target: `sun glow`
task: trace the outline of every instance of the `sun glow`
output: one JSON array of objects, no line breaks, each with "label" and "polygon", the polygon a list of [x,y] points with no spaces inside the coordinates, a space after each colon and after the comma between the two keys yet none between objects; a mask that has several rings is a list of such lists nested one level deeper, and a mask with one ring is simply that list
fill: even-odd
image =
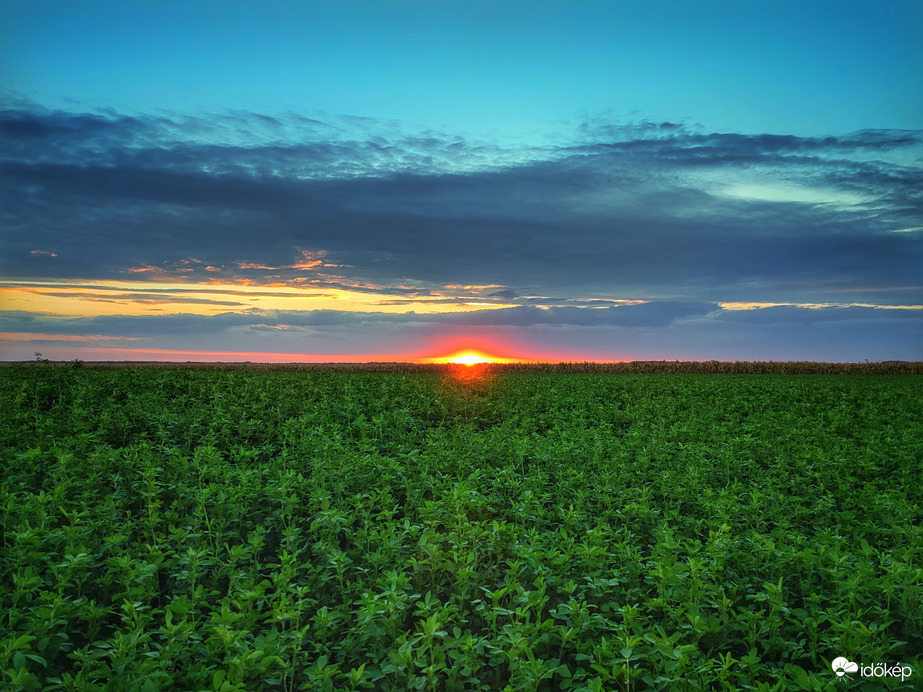
[{"label": "sun glow", "polygon": [[522,358],[509,358],[502,356],[496,356],[492,354],[470,348],[462,349],[444,356],[438,356],[434,358],[420,358],[418,362],[423,363],[441,363],[447,365],[483,365],[491,363],[519,363],[530,362]]},{"label": "sun glow", "polygon": [[[429,354],[440,353],[445,355],[425,355],[425,352],[419,352],[411,356],[415,362],[433,364],[443,364],[465,366],[473,366],[489,364],[507,364],[535,362],[526,357],[511,357],[510,351],[518,350],[516,346],[506,343],[501,340],[492,340],[481,337],[468,338],[456,337],[444,338],[441,343],[430,344],[426,350]],[[504,355],[497,355],[498,351]]]},{"label": "sun glow", "polygon": [[495,362],[491,357],[481,353],[472,351],[466,351],[450,357],[448,362],[454,364],[459,364],[469,366],[480,364]]},{"label": "sun glow", "polygon": [[419,362],[471,366],[482,364],[514,362],[508,359],[491,355],[479,350],[469,349],[464,349],[442,356],[425,358],[419,359]]}]

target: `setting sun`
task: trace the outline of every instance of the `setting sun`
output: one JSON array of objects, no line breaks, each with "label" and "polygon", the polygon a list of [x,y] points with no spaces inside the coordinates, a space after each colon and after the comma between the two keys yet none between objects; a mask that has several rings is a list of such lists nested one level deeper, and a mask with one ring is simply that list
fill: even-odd
[{"label": "setting sun", "polygon": [[[527,358],[512,358],[507,355],[495,355],[493,351],[489,352],[477,348],[465,347],[460,348],[457,342],[439,351],[447,355],[423,357],[417,357],[417,362],[427,363],[472,366],[484,364],[502,364],[532,362]],[[487,344],[488,349],[491,344]]]},{"label": "setting sun", "polygon": [[494,358],[485,354],[475,351],[464,351],[448,357],[447,363],[458,364],[469,366],[486,363],[496,362]]}]

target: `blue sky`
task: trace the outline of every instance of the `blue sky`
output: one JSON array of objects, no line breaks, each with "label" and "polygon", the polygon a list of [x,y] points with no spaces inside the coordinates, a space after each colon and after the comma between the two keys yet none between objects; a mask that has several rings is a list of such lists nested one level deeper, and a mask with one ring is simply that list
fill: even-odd
[{"label": "blue sky", "polygon": [[2,51],[6,86],[42,102],[116,108],[119,112],[244,110],[348,113],[473,134],[521,138],[536,132],[550,133],[587,114],[611,114],[620,118],[695,121],[712,130],[807,135],[843,133],[867,127],[917,129],[923,105],[923,88],[918,77],[923,54],[918,32],[923,25],[923,4],[916,2],[836,2],[485,2],[443,3],[421,2],[280,3],[228,2],[6,2],[0,11],[5,33]]},{"label": "blue sky", "polygon": [[923,79],[923,2],[332,3],[7,2],[0,6],[0,173],[4,180],[0,270],[0,359],[26,359],[35,350],[60,358],[223,359],[392,359],[428,357],[465,344],[502,355],[544,359],[923,359]]}]

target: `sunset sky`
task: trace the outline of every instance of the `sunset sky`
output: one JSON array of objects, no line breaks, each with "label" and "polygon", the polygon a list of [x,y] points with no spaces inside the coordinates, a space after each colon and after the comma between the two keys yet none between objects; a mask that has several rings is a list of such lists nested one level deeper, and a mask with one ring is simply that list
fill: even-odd
[{"label": "sunset sky", "polygon": [[5,0],[0,12],[0,360],[31,360],[35,351],[52,360],[393,361],[432,358],[463,349],[523,360],[923,360],[923,4],[917,0],[725,2],[652,1],[620,2],[63,2]]}]

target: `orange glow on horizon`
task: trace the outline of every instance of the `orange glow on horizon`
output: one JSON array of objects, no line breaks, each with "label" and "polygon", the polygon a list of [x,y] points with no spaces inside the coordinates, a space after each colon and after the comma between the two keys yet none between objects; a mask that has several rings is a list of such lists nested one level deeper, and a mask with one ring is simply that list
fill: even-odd
[{"label": "orange glow on horizon", "polygon": [[[340,364],[363,363],[385,363],[418,362],[414,360],[388,354],[318,354],[262,351],[235,351],[157,348],[120,348],[94,347],[81,349],[80,357],[85,360],[128,361],[235,363],[241,362],[264,363],[300,363],[313,364],[336,363]],[[64,359],[74,358],[71,354]]]},{"label": "orange glow on horizon", "polygon": [[449,362],[455,364],[459,364],[467,366],[473,366],[479,364],[490,363],[494,362],[491,356],[474,351],[467,351],[451,356]]},{"label": "orange glow on horizon", "polygon": [[242,350],[216,350],[196,348],[169,348],[128,344],[147,341],[141,337],[94,335],[73,335],[30,333],[0,333],[0,361],[30,361],[33,350],[54,361],[70,361],[76,358],[88,362],[118,362],[264,363],[344,364],[399,363],[451,366],[456,375],[463,372],[471,374],[484,371],[490,364],[518,364],[555,363],[577,361],[608,362],[623,362],[628,359],[597,358],[593,359],[545,354],[528,358],[515,358],[496,356],[480,350],[462,349],[440,357],[424,357],[417,353],[318,353]]},{"label": "orange glow on horizon", "polygon": [[62,341],[61,345],[39,344],[35,348],[55,360],[69,360],[75,357],[88,361],[223,362],[284,363],[399,363],[458,365],[468,367],[484,364],[520,363],[531,361],[493,356],[481,351],[466,349],[446,356],[426,358],[391,353],[373,354],[339,354],[217,350],[146,347],[122,347],[102,345],[73,347],[69,343],[66,347],[63,342],[87,341],[108,342],[119,340],[132,341],[141,340],[134,337],[71,337],[49,334],[28,334],[29,339],[17,339],[22,343],[34,339]]},{"label": "orange glow on horizon", "polygon": [[448,364],[470,366],[485,364],[500,364],[530,362],[528,359],[503,357],[490,354],[480,350],[470,349],[463,349],[444,356],[416,358],[412,359],[416,362],[435,364]]}]

